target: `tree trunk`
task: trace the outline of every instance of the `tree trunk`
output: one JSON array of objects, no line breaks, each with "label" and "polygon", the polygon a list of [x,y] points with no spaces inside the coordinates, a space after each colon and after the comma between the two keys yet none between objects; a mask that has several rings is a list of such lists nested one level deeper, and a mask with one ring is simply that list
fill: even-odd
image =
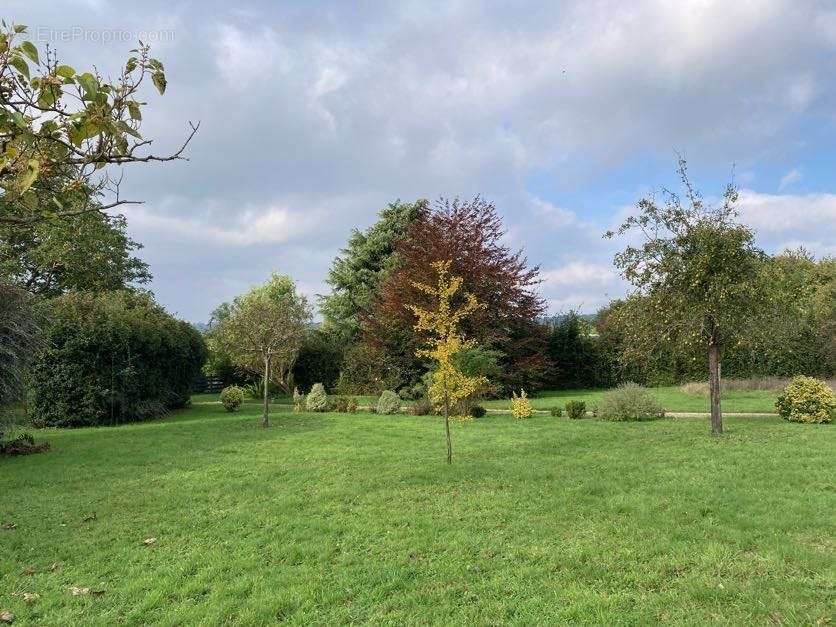
[{"label": "tree trunk", "polygon": [[721,408],[720,367],[719,347],[714,336],[709,341],[709,378],[710,400],[711,422],[711,431],[712,435],[720,435],[723,433]]},{"label": "tree trunk", "polygon": [[265,360],[263,387],[263,416],[261,426],[265,428],[269,426],[269,398],[268,391],[269,387],[270,365],[270,360],[268,356]]},{"label": "tree trunk", "polygon": [[445,397],[444,406],[444,413],[445,429],[447,448],[447,463],[450,464],[452,463],[452,450],[451,437],[449,423],[449,401],[447,397]]}]

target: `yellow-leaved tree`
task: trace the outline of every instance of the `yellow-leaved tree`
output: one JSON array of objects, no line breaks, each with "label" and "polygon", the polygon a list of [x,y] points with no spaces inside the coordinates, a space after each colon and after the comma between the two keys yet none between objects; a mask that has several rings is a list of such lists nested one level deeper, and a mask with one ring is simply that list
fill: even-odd
[{"label": "yellow-leaved tree", "polygon": [[474,394],[488,381],[483,377],[468,376],[456,367],[454,359],[457,353],[474,345],[474,341],[465,339],[459,328],[460,322],[476,310],[484,308],[471,293],[462,292],[457,303],[453,302],[464,281],[460,276],[452,276],[449,272],[451,261],[440,261],[431,264],[438,275],[436,287],[413,281],[415,288],[431,297],[434,302],[434,309],[425,309],[416,305],[405,305],[417,317],[417,323],[413,326],[417,332],[427,334],[428,338],[424,348],[418,350],[416,354],[434,361],[436,367],[432,375],[432,382],[429,389],[430,401],[443,409],[447,449],[447,463],[452,463],[452,448],[449,421],[451,408]]}]

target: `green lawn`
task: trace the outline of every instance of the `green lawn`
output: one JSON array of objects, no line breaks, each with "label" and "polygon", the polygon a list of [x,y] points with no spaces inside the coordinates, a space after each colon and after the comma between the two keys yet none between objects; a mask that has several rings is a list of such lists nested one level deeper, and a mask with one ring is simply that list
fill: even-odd
[{"label": "green lawn", "polygon": [[[257,406],[248,403],[240,414],[226,414],[218,405],[200,405],[160,422],[109,428],[41,432],[54,446],[48,454],[0,460],[0,520],[18,526],[0,530],[0,607],[16,613],[16,625],[220,624],[323,623],[426,624],[647,623],[804,624],[832,621],[835,576],[836,428],[786,423],[776,418],[727,419],[725,437],[710,438],[706,420],[694,418],[630,424],[537,417],[525,422],[498,415],[453,427],[455,464],[446,466],[441,421],[434,417],[276,414],[269,430],[257,427]],[[90,595],[72,596],[70,587],[91,588]],[[29,606],[21,599],[24,592],[41,595]]]},{"label": "green lawn", "polygon": [[[778,391],[757,390],[753,391],[725,391],[722,398],[722,408],[724,412],[759,413],[772,413],[776,412],[774,404]],[[687,394],[682,391],[679,386],[649,387],[650,392],[655,396],[668,412],[709,412],[709,400],[707,396]],[[549,409],[553,407],[563,407],[567,400],[581,400],[586,402],[589,409],[592,404],[599,403],[606,390],[585,390],[544,391],[537,394],[532,400],[532,405],[537,409]],[[486,408],[509,408],[509,400],[492,400],[485,403]]]},{"label": "green lawn", "polygon": [[[724,412],[737,413],[776,413],[774,402],[779,392],[766,390],[728,391],[723,393],[722,408]],[[709,412],[709,400],[707,396],[687,394],[682,391],[679,386],[649,387],[650,391],[669,412]],[[584,400],[590,409],[593,404],[598,404],[606,390],[583,389],[578,390],[542,391],[530,400],[535,409],[549,409],[553,407],[563,407],[568,400]],[[496,409],[509,409],[510,401],[505,399],[484,401],[484,407]],[[361,395],[358,399],[362,405],[376,405],[377,397]],[[200,395],[194,398],[202,402],[218,401],[218,395]],[[289,398],[277,399],[278,403],[290,405],[293,401]],[[252,399],[247,402],[257,402]]]}]

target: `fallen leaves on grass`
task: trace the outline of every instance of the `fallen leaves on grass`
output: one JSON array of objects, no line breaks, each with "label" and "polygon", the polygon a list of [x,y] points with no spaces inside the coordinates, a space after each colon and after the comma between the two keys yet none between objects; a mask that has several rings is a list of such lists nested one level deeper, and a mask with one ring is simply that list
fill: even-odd
[{"label": "fallen leaves on grass", "polygon": [[17,524],[12,522],[6,522],[1,525],[2,529],[9,530],[17,528]]},{"label": "fallen leaves on grass", "polygon": [[40,598],[40,595],[36,593],[23,593],[22,596],[24,601],[28,604],[32,604]]},{"label": "fallen leaves on grass", "polygon": [[61,569],[61,563],[57,562],[55,562],[50,566],[49,570],[50,572],[54,572]]},{"label": "fallen leaves on grass", "polygon": [[93,512],[81,520],[83,521],[81,522],[88,522],[97,520],[97,517],[96,512]]},{"label": "fallen leaves on grass", "polygon": [[155,544],[157,540],[155,537],[150,537],[143,540],[143,544],[146,546],[151,546]]},{"label": "fallen leaves on grass", "polygon": [[30,566],[26,566],[21,572],[20,575],[22,576],[27,575],[25,576],[30,576],[36,574],[37,570],[35,566],[33,565],[28,565]]},{"label": "fallen leaves on grass", "polygon": [[74,586],[70,588],[72,596],[85,596],[90,594],[90,588],[86,587],[78,587]]},{"label": "fallen leaves on grass", "polygon": [[0,622],[7,623],[5,624],[10,624],[14,622],[15,616],[12,612],[8,611],[0,611]]}]

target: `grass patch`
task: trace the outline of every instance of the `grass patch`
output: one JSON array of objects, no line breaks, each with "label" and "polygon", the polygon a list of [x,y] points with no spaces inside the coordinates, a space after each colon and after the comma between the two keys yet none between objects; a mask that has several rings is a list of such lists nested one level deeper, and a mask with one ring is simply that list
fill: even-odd
[{"label": "grass patch", "polygon": [[[54,450],[44,455],[0,460],[0,522],[17,524],[14,529],[0,529],[0,608],[14,611],[18,624],[260,624],[286,620],[296,623],[532,623],[644,624],[654,622],[761,624],[775,621],[806,625],[829,618],[834,590],[834,452],[836,429],[787,423],[776,418],[726,420],[727,436],[712,439],[703,420],[674,420],[622,424],[538,417],[522,422],[501,415],[453,426],[454,465],[445,465],[441,420],[431,417],[277,413],[269,430],[258,428],[258,407],[248,403],[239,414],[227,414],[220,405],[196,405],[163,421],[110,428],[46,431]],[[72,585],[103,594],[72,596]],[[41,595],[32,605],[21,600],[24,591]]]}]

